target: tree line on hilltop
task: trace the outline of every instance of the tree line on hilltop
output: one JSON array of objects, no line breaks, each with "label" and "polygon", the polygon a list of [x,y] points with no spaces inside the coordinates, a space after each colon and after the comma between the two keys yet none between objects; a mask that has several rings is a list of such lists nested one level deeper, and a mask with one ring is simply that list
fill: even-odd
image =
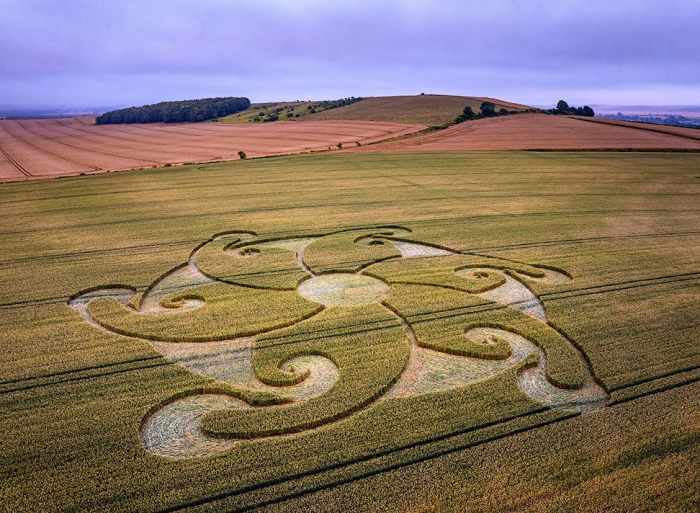
[{"label": "tree line on hilltop", "polygon": [[465,107],[462,113],[455,119],[454,124],[461,123],[465,121],[490,117],[501,116],[524,113],[541,112],[557,115],[575,115],[593,117],[595,113],[589,106],[577,107],[570,107],[566,101],[560,100],[555,108],[546,110],[537,109],[509,110],[502,108],[497,111],[494,103],[487,101],[482,102],[479,113],[474,113],[473,109],[469,106]]},{"label": "tree line on hilltop", "polygon": [[250,105],[250,99],[243,97],[218,97],[193,100],[162,102],[155,104],[116,110],[108,112],[96,118],[96,124],[149,123],[162,122],[166,123],[199,122],[229,115],[247,109]]},{"label": "tree line on hilltop", "polygon": [[588,106],[578,107],[569,106],[567,102],[563,100],[560,100],[555,108],[547,110],[547,112],[557,115],[576,115],[590,117],[594,117],[595,114],[592,108]]},{"label": "tree line on hilltop", "polygon": [[[363,97],[350,97],[336,100],[328,100],[315,102],[311,103],[307,106],[308,114],[312,114],[326,110],[342,107],[363,100]],[[251,119],[254,122],[273,122],[279,120],[281,116],[287,115],[285,118],[302,117],[297,111],[295,114],[293,105],[288,105],[284,107],[276,107],[273,111],[266,114],[261,114]],[[267,108],[266,106],[257,106],[252,109],[262,109]],[[302,103],[297,100],[295,103]]]},{"label": "tree line on hilltop", "polygon": [[510,111],[504,108],[502,108],[496,111],[496,106],[493,102],[485,101],[480,104],[480,113],[474,113],[473,109],[469,106],[465,107],[462,113],[454,121],[455,124],[470,120],[485,118],[489,117],[502,116],[521,113],[534,112],[539,112],[539,109],[512,110]]}]

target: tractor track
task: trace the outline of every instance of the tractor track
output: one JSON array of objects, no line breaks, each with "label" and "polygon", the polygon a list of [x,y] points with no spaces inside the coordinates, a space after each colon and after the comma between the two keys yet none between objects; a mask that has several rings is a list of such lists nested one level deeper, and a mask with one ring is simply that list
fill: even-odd
[{"label": "tractor track", "polygon": [[28,171],[12,157],[8,154],[6,150],[0,146],[0,151],[14,167],[20,171],[24,176],[29,177],[34,176]]}]

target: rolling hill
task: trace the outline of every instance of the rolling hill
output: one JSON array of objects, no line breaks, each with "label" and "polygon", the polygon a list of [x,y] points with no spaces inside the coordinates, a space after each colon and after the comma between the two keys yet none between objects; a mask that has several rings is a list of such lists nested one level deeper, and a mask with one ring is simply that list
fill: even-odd
[{"label": "rolling hill", "polygon": [[510,110],[523,110],[531,107],[491,98],[442,95],[419,95],[417,96],[403,96],[371,97],[347,106],[310,115],[306,119],[313,120],[353,120],[376,121],[433,126],[438,126],[452,121],[460,114],[466,106],[470,106],[474,112],[478,112],[482,101],[492,101],[496,106],[496,110],[503,108]]}]

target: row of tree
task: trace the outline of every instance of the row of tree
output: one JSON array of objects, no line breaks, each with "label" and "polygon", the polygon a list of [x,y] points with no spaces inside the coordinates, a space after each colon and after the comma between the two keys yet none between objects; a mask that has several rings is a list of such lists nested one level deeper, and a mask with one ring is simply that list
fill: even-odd
[{"label": "row of tree", "polygon": [[[466,106],[461,114],[455,119],[454,123],[459,123],[470,120],[490,117],[501,116],[518,113],[520,111],[509,111],[503,107],[496,112],[496,106],[493,102],[485,101],[481,104],[479,113],[474,113],[473,109],[469,106]],[[528,111],[536,111],[528,109]]]},{"label": "row of tree", "polygon": [[168,123],[191,122],[198,122],[225,116],[247,109],[250,105],[250,99],[243,97],[227,97],[223,98],[209,98],[194,100],[163,102],[156,104],[110,111],[96,118],[96,124],[149,123],[163,122]]},{"label": "row of tree", "polygon": [[363,97],[350,97],[336,100],[328,100],[314,103],[314,104],[307,107],[311,114],[322,111],[342,107],[363,100]]},{"label": "row of tree", "polygon": [[552,114],[559,115],[576,115],[590,117],[594,117],[595,113],[594,113],[593,109],[588,106],[578,107],[569,106],[567,102],[563,100],[560,100],[555,108],[547,110]]}]

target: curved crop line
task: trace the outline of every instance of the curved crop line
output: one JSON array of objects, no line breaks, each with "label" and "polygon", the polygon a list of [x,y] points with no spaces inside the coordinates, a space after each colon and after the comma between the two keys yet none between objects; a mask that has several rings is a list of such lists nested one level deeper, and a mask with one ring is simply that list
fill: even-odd
[{"label": "curved crop line", "polygon": [[[505,273],[505,269],[494,266],[474,265],[467,265],[456,268],[451,272],[456,273],[460,271],[470,269],[480,269],[478,268],[493,269]],[[478,289],[477,288],[478,292],[467,292],[475,295],[490,291],[500,287],[507,283],[504,277],[503,280],[497,283]],[[466,277],[462,277],[468,280],[471,279]]]},{"label": "curved crop line", "polygon": [[[409,342],[409,357],[404,368],[397,379],[395,384],[399,383],[406,373],[408,368],[412,367],[411,373],[412,375],[406,385],[409,385],[415,381],[417,374],[421,367],[422,363],[420,356],[416,354],[419,345],[413,328],[400,313],[388,304],[383,301],[379,303],[386,308],[398,318],[407,335]],[[391,390],[390,388],[387,392]]]},{"label": "curved crop line", "polygon": [[[565,270],[555,266],[543,264],[528,264],[533,267],[542,269],[549,270],[560,273],[566,276],[571,280],[575,279],[572,274]],[[522,274],[528,275],[528,273],[524,272]]]},{"label": "curved crop line", "polygon": [[[409,358],[407,358],[403,368],[391,381],[362,402],[349,409],[323,419],[308,422],[286,428],[270,429],[257,432],[253,434],[243,433],[239,433],[231,435],[226,435],[221,433],[213,432],[201,427],[203,433],[214,438],[227,439],[253,439],[264,438],[274,436],[282,436],[305,431],[329,424],[348,417],[356,413],[369,407],[390,390],[404,373],[408,364]],[[323,356],[333,361],[333,360],[324,355],[317,356]]]},{"label": "curved crop line", "polygon": [[[546,353],[545,349],[537,342],[521,331],[498,323],[494,323],[491,325],[484,326],[511,332],[529,341]],[[457,290],[463,293],[464,291],[448,286],[431,284],[427,284],[403,282],[394,282],[397,284],[416,285],[420,285],[446,289]],[[567,388],[552,381],[546,369],[545,370],[545,375],[548,381],[554,386],[558,388],[566,389]],[[499,305],[502,309],[511,308],[507,305]],[[575,346],[573,346],[576,351],[582,353],[581,349]],[[571,342],[568,337],[564,336],[565,341]],[[490,301],[489,303],[485,303],[484,306],[496,302]],[[590,364],[589,360],[585,360],[585,363]],[[561,335],[560,331],[555,329],[555,331]],[[426,322],[428,321],[422,320],[416,322]],[[449,317],[453,317],[461,314],[457,314]],[[443,352],[449,353],[440,349],[439,351]],[[465,356],[467,355],[462,355],[458,354],[458,356]],[[545,324],[551,327],[549,323]]]},{"label": "curved crop line", "polygon": [[137,310],[140,311],[143,305],[144,298],[149,295],[154,288],[159,284],[166,279],[172,274],[177,271],[185,267],[188,267],[189,263],[185,263],[176,266],[165,273],[159,277],[153,282],[147,288],[141,296],[138,302],[138,306]]},{"label": "curved crop line", "polygon": [[608,388],[594,373],[592,364],[589,357],[579,344],[565,333],[564,330],[555,325],[550,321],[548,319],[547,324],[556,331],[574,347],[584,362],[587,368],[587,370],[591,378],[609,396],[610,392]]},{"label": "curved crop line", "polygon": [[385,237],[381,237],[387,240],[394,241],[404,242],[421,245],[445,251],[448,251],[457,254],[461,253],[460,252],[450,248],[436,244],[427,242],[413,240],[399,237],[391,236],[387,236]]},{"label": "curved crop line", "polygon": [[321,304],[318,308],[290,322],[278,324],[269,329],[257,331],[253,330],[237,334],[235,337],[224,335],[212,337],[184,338],[177,338],[159,337],[156,335],[151,335],[137,334],[114,326],[110,326],[95,319],[88,313],[90,319],[105,330],[109,332],[128,337],[157,342],[184,343],[193,343],[220,342],[237,338],[246,338],[264,334],[295,325],[316,315],[325,308]]},{"label": "curved crop line", "polygon": [[[319,351],[309,350],[311,351],[304,351],[299,353],[295,353],[281,361],[277,367],[281,371],[286,372],[281,367],[293,360],[303,357],[310,356],[321,357],[330,361],[339,370],[339,364],[329,355]],[[304,372],[300,373],[298,377],[293,380],[283,383],[279,383],[269,380],[264,379],[258,374],[257,369],[254,369],[256,377],[261,383],[271,386],[280,388],[290,386],[294,386],[300,384],[308,378],[310,374],[310,369],[306,368]],[[275,347],[273,346],[265,346],[268,347]]]},{"label": "curved crop line", "polygon": [[[143,433],[143,428],[149,419],[162,408],[168,405],[185,398],[198,395],[222,395],[234,398],[242,401],[251,406],[266,406],[282,404],[288,404],[294,401],[290,398],[267,392],[249,391],[245,389],[236,390],[234,387],[222,386],[202,386],[197,388],[191,388],[177,393],[160,403],[152,407],[146,412],[141,421],[139,428],[139,432]],[[248,395],[249,392],[251,396],[259,395],[263,397],[257,400]]]},{"label": "curved crop line", "polygon": [[128,285],[118,284],[108,284],[106,285],[96,286],[85,289],[69,297],[66,302],[69,304],[84,295],[102,290],[117,289],[126,289],[131,290],[135,294],[138,292],[136,288],[132,286]]}]

